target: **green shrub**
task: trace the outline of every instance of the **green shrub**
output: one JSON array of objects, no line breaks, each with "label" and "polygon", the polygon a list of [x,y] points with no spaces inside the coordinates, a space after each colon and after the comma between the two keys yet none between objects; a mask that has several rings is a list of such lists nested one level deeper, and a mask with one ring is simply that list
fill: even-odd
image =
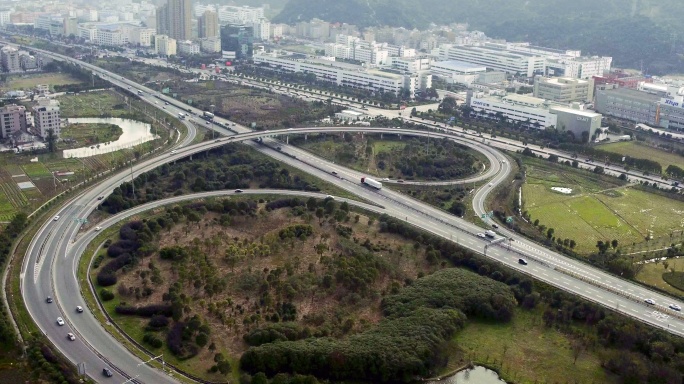
[{"label": "green shrub", "polygon": [[113,299],[114,299],[115,296],[113,292],[107,289],[104,288],[100,290],[100,296],[102,301],[109,301]]}]

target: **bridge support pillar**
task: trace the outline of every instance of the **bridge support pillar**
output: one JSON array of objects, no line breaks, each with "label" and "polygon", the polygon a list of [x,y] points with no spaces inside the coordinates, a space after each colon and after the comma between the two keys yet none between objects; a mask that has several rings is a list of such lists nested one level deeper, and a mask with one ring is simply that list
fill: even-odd
[{"label": "bridge support pillar", "polygon": [[383,138],[383,133],[381,133],[380,135],[381,137],[381,141]]},{"label": "bridge support pillar", "polygon": [[190,155],[190,161],[194,160],[193,159],[192,157],[194,156]]},{"label": "bridge support pillar", "polygon": [[286,144],[289,144],[289,135],[286,135]]},{"label": "bridge support pillar", "polygon": [[308,139],[308,134],[305,134],[305,141],[309,140]]}]

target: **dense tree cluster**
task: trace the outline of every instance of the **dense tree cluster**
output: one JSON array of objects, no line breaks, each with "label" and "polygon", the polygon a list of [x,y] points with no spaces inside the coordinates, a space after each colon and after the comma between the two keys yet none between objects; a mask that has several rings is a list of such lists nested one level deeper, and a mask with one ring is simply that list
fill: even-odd
[{"label": "dense tree cluster", "polygon": [[401,290],[398,294],[386,297],[383,301],[383,313],[388,317],[404,316],[422,307],[435,308],[457,308],[467,315],[487,319],[503,321],[510,321],[517,303],[509,287],[502,283],[492,279],[487,279],[464,269],[450,268],[438,271],[426,277],[416,280],[414,284]]},{"label": "dense tree cluster", "polygon": [[[477,170],[473,167],[478,163],[476,157],[468,152],[466,147],[448,139],[432,140],[428,143],[426,138],[412,140],[404,147],[400,154],[394,158],[396,168],[407,178],[435,179],[440,180],[450,180],[460,178],[471,174]],[[382,161],[384,153],[377,157]]]},{"label": "dense tree cluster", "polygon": [[137,205],[190,191],[198,192],[227,189],[246,188],[257,182],[260,188],[276,188],[312,191],[320,191],[319,187],[305,179],[291,173],[279,163],[266,158],[248,147],[238,144],[229,144],[222,147],[210,150],[205,161],[193,162],[188,159],[181,160],[173,167],[167,164],[139,176],[131,183],[127,182],[118,187],[103,202],[100,208],[112,214],[128,209]]},{"label": "dense tree cluster", "polygon": [[430,373],[433,368],[442,362],[439,358],[439,347],[464,325],[465,317],[463,313],[454,309],[437,309],[422,308],[405,316],[383,320],[379,325],[365,332],[342,339],[320,338],[270,343],[248,349],[240,359],[241,368],[252,373],[263,372],[270,376],[283,372],[311,374],[317,377],[339,380],[359,380],[377,382],[407,382]]},{"label": "dense tree cluster", "polygon": [[623,155],[621,154],[605,151],[595,147],[572,144],[564,144],[559,147],[569,152],[576,153],[582,156],[587,156],[598,161],[616,164],[622,164],[628,167],[655,174],[660,175],[663,170],[661,164],[656,161],[648,159],[635,158],[627,156],[624,162],[622,161]]}]

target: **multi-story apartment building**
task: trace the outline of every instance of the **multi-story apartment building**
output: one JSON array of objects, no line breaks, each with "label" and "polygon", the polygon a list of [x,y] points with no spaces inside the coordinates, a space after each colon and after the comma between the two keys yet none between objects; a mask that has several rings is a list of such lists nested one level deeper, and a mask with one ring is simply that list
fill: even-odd
[{"label": "multi-story apartment building", "polygon": [[78,36],[78,18],[74,17],[65,17],[64,19],[63,32],[65,36],[72,36],[70,35]]},{"label": "multi-story apartment building", "polygon": [[221,42],[220,37],[211,37],[199,39],[200,45],[200,50],[204,52],[210,53],[214,53],[221,52]]},{"label": "multi-story apartment building", "polygon": [[251,24],[254,32],[254,38],[258,40],[270,40],[271,36],[271,24],[269,20],[265,19],[261,19],[256,22]]},{"label": "multi-story apartment building", "polygon": [[12,12],[8,10],[3,10],[1,11],[0,12],[0,26],[4,26],[10,23],[11,21],[11,14]]},{"label": "multi-story apartment building", "polygon": [[271,28],[270,34],[273,39],[279,39],[283,37],[284,33],[284,29],[282,24],[271,24],[270,28]]},{"label": "multi-story apartment building", "polygon": [[153,37],[156,33],[156,30],[152,28],[135,28],[129,31],[128,39],[129,43],[137,46],[144,47],[150,47],[153,42]]},{"label": "multi-story apartment building", "polygon": [[205,10],[203,14],[198,18],[198,38],[211,38],[219,36],[220,31],[219,30],[218,14],[216,12],[209,10]]},{"label": "multi-story apartment building", "polygon": [[189,40],[184,41],[177,41],[176,45],[177,49],[177,54],[187,56],[198,54],[200,53],[200,46],[199,44]]},{"label": "multi-story apartment building", "polygon": [[168,0],[167,3],[157,9],[157,24],[156,29],[159,34],[167,35],[171,38],[178,40],[187,40],[192,38],[192,13],[191,0]]},{"label": "multi-story apartment building", "polygon": [[33,107],[34,126],[38,130],[38,134],[45,140],[48,136],[48,131],[52,128],[54,136],[58,138],[61,133],[61,126],[59,102],[54,99],[42,99],[44,100],[39,100],[37,105]]},{"label": "multi-story apartment building", "polygon": [[263,7],[235,6],[226,6],[220,8],[218,14],[219,19],[222,23],[231,24],[250,24],[256,22],[265,17]]},{"label": "multi-story apartment building", "polygon": [[549,78],[538,75],[535,77],[533,95],[536,97],[561,103],[580,102],[593,101],[593,95],[594,85],[592,79],[586,80],[567,77]]},{"label": "multi-story apartment building", "polygon": [[3,70],[6,72],[17,72],[21,71],[20,56],[18,50],[14,48],[9,46],[4,46],[0,51],[0,59],[2,63]]},{"label": "multi-story apartment building", "polygon": [[160,35],[158,34],[154,36],[155,46],[155,52],[160,55],[171,56],[177,54],[177,45],[176,40],[169,37],[165,35]]},{"label": "multi-story apartment building", "polygon": [[26,111],[25,107],[13,104],[0,108],[0,138],[5,139],[9,138],[13,133],[22,130],[26,130]]},{"label": "multi-story apartment building", "polygon": [[84,39],[88,42],[95,44],[98,44],[98,31],[96,27],[92,25],[80,25],[78,28],[78,36]]}]

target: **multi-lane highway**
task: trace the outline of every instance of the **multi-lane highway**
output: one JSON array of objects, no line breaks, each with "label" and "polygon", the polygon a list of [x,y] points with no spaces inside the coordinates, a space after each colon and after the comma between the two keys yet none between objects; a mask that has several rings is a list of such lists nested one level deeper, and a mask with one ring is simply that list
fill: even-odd
[{"label": "multi-lane highway", "polygon": [[[362,174],[324,161],[285,144],[280,152],[248,141],[249,144],[272,157],[319,177],[380,206],[372,209],[407,221],[426,230],[454,241],[477,252],[485,252],[488,257],[563,289],[677,334],[684,335],[684,322],[677,312],[668,310],[667,305],[673,302],[668,298],[637,285],[614,277],[597,269],[555,253],[515,235],[505,233],[513,239],[496,245],[477,236],[483,229],[440,210],[388,189],[377,191],[361,185],[358,181]],[[113,176],[75,198],[59,212],[60,218],[46,223],[31,244],[22,269],[22,293],[30,313],[46,336],[74,363],[85,362],[87,373],[99,381],[102,366],[107,364],[113,367],[116,375],[148,383],[173,382],[172,378],[165,373],[148,367],[115,341],[88,311],[77,313],[74,306],[84,304],[76,292],[78,285],[75,274],[75,264],[90,234],[76,239],[80,225],[74,220],[87,217],[98,203],[97,198],[109,193],[124,180],[130,177],[129,170]],[[246,132],[233,137],[177,148],[174,153],[147,160],[136,165],[133,170],[134,176],[163,164],[230,142],[248,140],[261,136],[360,130],[369,132],[400,133],[406,135],[426,135],[425,131],[370,128],[366,127],[347,128],[343,127],[294,129],[268,132],[250,132],[245,127],[231,126],[236,132]],[[433,137],[446,136],[475,146],[493,160],[493,180],[475,193],[476,210],[484,210],[483,202],[488,191],[505,179],[510,170],[510,165],[502,154],[488,146],[462,138],[457,135],[437,131],[429,133]],[[95,67],[89,68],[108,77],[111,81],[125,87],[133,86],[149,95],[152,91]],[[160,100],[179,106],[178,101],[159,95]],[[67,331],[77,333],[76,341],[66,340]],[[521,255],[530,261],[529,265],[517,264]],[[56,319],[60,316],[67,320],[64,326],[56,325]],[[656,305],[650,306],[643,303],[646,298],[654,298]],[[226,135],[232,133],[218,126],[211,127]],[[44,300],[51,295],[56,302],[49,304]],[[169,113],[176,113],[173,107],[165,106]],[[227,125],[226,120],[216,119]]]}]

